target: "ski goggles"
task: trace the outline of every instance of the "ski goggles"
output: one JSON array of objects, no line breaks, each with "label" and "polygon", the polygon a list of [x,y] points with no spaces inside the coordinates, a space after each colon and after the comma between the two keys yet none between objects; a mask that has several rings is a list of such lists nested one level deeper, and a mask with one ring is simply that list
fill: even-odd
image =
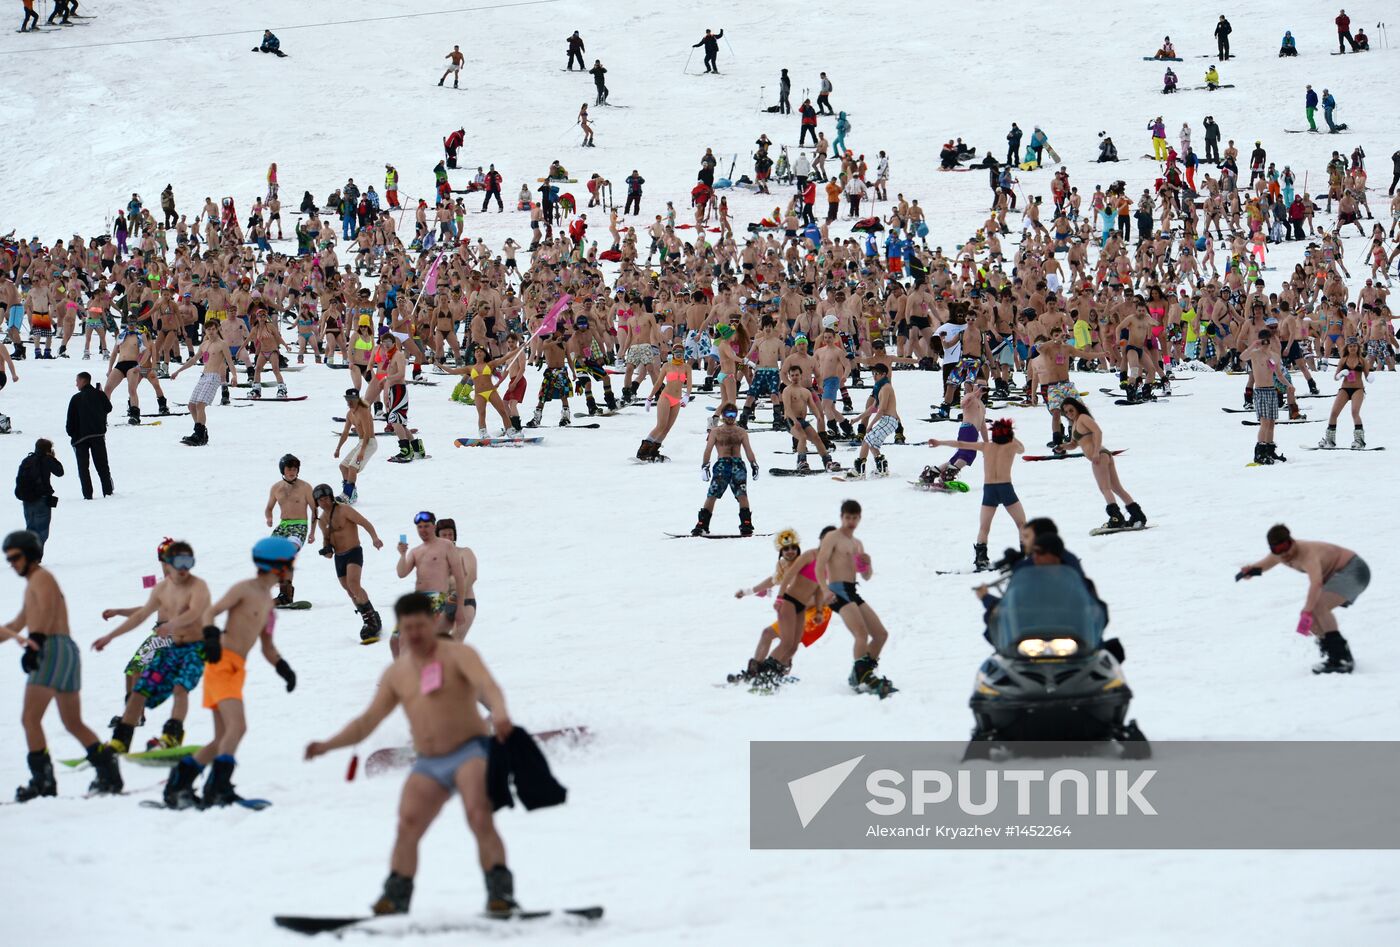
[{"label": "ski goggles", "polygon": [[194,567],[196,560],[194,554],[178,554],[167,558],[163,560],[175,570],[189,571]]},{"label": "ski goggles", "polygon": [[738,414],[737,410],[730,409],[724,411],[721,413],[723,418],[737,418]]},{"label": "ski goggles", "polygon": [[432,513],[427,511],[423,511],[416,514],[413,519],[414,524],[418,525],[426,523],[436,523],[436,516]]}]

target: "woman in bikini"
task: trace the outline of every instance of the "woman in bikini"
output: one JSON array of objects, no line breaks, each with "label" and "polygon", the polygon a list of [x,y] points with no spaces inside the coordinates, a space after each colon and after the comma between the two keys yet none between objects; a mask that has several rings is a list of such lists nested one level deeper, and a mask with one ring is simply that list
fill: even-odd
[{"label": "woman in bikini", "polygon": [[[1082,402],[1076,398],[1066,398],[1061,407],[1062,414],[1072,425],[1068,444],[1056,446],[1055,453],[1062,453],[1069,447],[1078,446],[1085,457],[1090,459],[1095,480],[1106,502],[1109,519],[1105,528],[1141,527],[1146,525],[1147,520],[1140,507],[1126,491],[1119,480],[1113,455],[1103,446],[1101,429]],[[1128,513],[1126,520],[1117,502],[1121,497]]]},{"label": "woman in bikini", "polygon": [[1349,401],[1354,429],[1353,449],[1365,449],[1364,429],[1361,417],[1361,407],[1365,397],[1365,381],[1369,376],[1373,365],[1364,357],[1360,341],[1348,341],[1338,361],[1334,377],[1341,380],[1341,385],[1333,402],[1324,438],[1318,442],[1318,448],[1331,449],[1336,447],[1335,432],[1337,421],[1344,407]]},{"label": "woman in bikini", "polygon": [[816,582],[815,570],[816,548],[806,552],[801,550],[799,537],[794,530],[784,529],[775,538],[778,560],[774,573],[750,588],[737,590],[734,597],[742,598],[750,594],[765,597],[771,591],[778,592],[774,605],[778,620],[763,628],[754,656],[744,671],[730,677],[731,682],[783,676],[790,670],[799,642],[809,645],[819,638],[829,623],[832,613],[825,601],[833,597]]},{"label": "woman in bikini", "polygon": [[656,403],[656,424],[648,436],[644,438],[637,454],[639,460],[652,462],[668,460],[658,450],[678,417],[680,409],[691,398],[691,369],[686,361],[683,342],[677,342],[672,344],[670,360],[666,363],[660,381],[649,398]]},{"label": "woman in bikini", "polygon": [[371,376],[370,363],[376,345],[370,316],[362,315],[350,340],[350,362],[352,379],[357,387],[361,384],[369,384]]},{"label": "woman in bikini", "polygon": [[[501,418],[503,426],[501,437],[507,436],[513,427],[513,419],[497,390],[502,369],[492,367],[487,351],[484,346],[476,345],[472,351],[474,364],[457,367],[444,367],[445,373],[469,376],[478,418],[479,436],[483,439],[488,438],[486,417],[487,405],[495,408]],[[520,352],[516,350],[501,357],[498,361],[509,363],[515,361]]]}]

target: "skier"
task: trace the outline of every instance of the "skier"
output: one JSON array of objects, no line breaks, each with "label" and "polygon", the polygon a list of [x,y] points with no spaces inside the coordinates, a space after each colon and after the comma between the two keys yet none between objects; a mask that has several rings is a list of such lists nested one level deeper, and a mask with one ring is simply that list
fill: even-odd
[{"label": "skier", "polygon": [[458,169],[457,157],[458,153],[464,143],[465,131],[463,126],[452,133],[443,140],[446,157],[446,169]]},{"label": "skier", "polygon": [[1218,46],[1219,57],[1222,61],[1230,59],[1230,47],[1229,38],[1232,28],[1226,17],[1222,14],[1219,19],[1214,31]]},{"label": "skier", "polygon": [[[720,406],[718,414],[722,422],[709,429],[701,465],[702,479],[709,482],[706,497],[691,535],[708,535],[715,502],[730,490],[739,504],[739,531],[741,536],[751,536],[754,530],[748,496],[744,463],[740,456],[741,449],[747,457],[752,477],[758,479],[759,467],[746,430],[737,424],[738,407],[729,401]],[[712,470],[710,460],[711,452],[718,452],[718,457]]]},{"label": "skier", "polygon": [[1347,643],[1340,632],[1334,609],[1349,607],[1366,589],[1371,578],[1368,564],[1352,550],[1327,542],[1294,539],[1286,525],[1276,523],[1265,535],[1271,552],[1260,561],[1242,567],[1235,576],[1236,581],[1257,577],[1281,563],[1308,576],[1308,591],[1296,628],[1298,634],[1314,636],[1325,660],[1312,668],[1314,673],[1350,673],[1355,665]]},{"label": "skier", "polygon": [[[1090,459],[1094,478],[1107,504],[1106,510],[1109,519],[1103,528],[1114,529],[1146,526],[1147,520],[1140,507],[1125,490],[1119,480],[1114,457],[1103,445],[1102,430],[1085,405],[1077,398],[1064,398],[1061,409],[1071,426],[1068,442],[1055,447],[1055,454],[1063,454],[1069,449],[1077,446],[1085,457]],[[1118,497],[1124,501],[1128,515],[1126,520],[1117,502]]]},{"label": "skier", "polygon": [[791,90],[791,80],[789,76],[787,68],[782,68],[779,83],[779,112],[782,114],[791,114],[790,96]]},{"label": "skier", "polygon": [[[247,731],[243,697],[247,655],[256,642],[290,693],[295,688],[297,677],[272,641],[275,617],[269,591],[280,582],[289,584],[298,548],[290,539],[274,536],[261,539],[251,549],[256,576],[234,584],[222,598],[205,610],[203,634],[204,665],[204,706],[213,712],[215,737],[193,755],[184,757],[172,771],[164,791],[165,804],[171,808],[226,806],[241,801],[231,782],[236,763],[235,753]],[[213,763],[200,803],[196,803],[192,785],[204,768]],[[226,612],[228,616],[223,632],[212,622]]]},{"label": "skier", "polygon": [[368,595],[361,586],[361,574],[364,562],[364,555],[360,537],[361,527],[367,531],[376,550],[382,549],[383,544],[370,521],[350,505],[342,503],[335,497],[333,488],[327,484],[318,484],[313,490],[316,513],[325,543],[319,551],[323,557],[333,559],[337,579],[361,617],[360,642],[363,646],[378,642],[382,629],[382,617],[373,607]]},{"label": "skier", "polygon": [[34,7],[35,0],[21,0],[24,8],[24,13],[21,27],[17,32],[41,32],[39,25],[39,16]]},{"label": "skier", "polygon": [[[464,63],[464,57],[460,50],[459,45],[454,45],[453,50],[443,58],[449,60],[449,65],[440,79],[438,85],[443,86],[446,78],[451,75],[454,81],[453,88],[458,88],[459,77],[461,69]],[[455,167],[455,163],[450,166]]]},{"label": "skier", "polygon": [[1351,46],[1353,52],[1357,52],[1357,44],[1350,31],[1350,19],[1343,8],[1334,20],[1337,31],[1339,53],[1345,54],[1347,43]]},{"label": "skier", "polygon": [[853,536],[862,519],[862,509],[857,501],[848,498],[840,507],[840,527],[823,537],[816,559],[815,572],[819,583],[834,595],[833,610],[840,616],[853,637],[853,666],[847,682],[856,692],[875,693],[883,698],[894,690],[890,681],[875,674],[881,652],[888,640],[888,632],[871,606],[861,597],[856,587],[857,579],[868,581],[873,577],[872,563],[861,542]]},{"label": "skier", "polygon": [[586,69],[582,55],[585,50],[585,44],[577,29],[566,39],[568,56],[566,67],[568,71],[573,71],[573,65],[576,60],[580,70]]},{"label": "skier", "polygon": [[596,93],[596,105],[606,105],[609,92],[604,79],[607,69],[602,65],[600,60],[595,59],[595,63],[589,71],[594,78]]},{"label": "skier", "polygon": [[1309,83],[1306,87],[1305,102],[1305,112],[1309,127],[1309,131],[1317,132],[1318,130],[1315,120],[1315,115],[1319,102],[1319,98],[1312,86]]},{"label": "skier", "polygon": [[819,114],[835,114],[829,102],[829,97],[833,89],[832,84],[824,71],[820,73],[819,93],[817,99],[817,108]]},{"label": "skier", "polygon": [[[27,762],[32,780],[15,791],[15,802],[25,802],[41,796],[57,796],[56,782],[42,722],[50,703],[57,702],[63,726],[85,747],[86,757],[98,774],[89,791],[102,794],[119,794],[124,786],[114,750],[101,744],[96,734],[81,720],[80,673],[81,650],[71,637],[66,600],[53,574],[41,565],[43,547],[40,538],[34,533],[23,529],[7,535],[0,546],[15,573],[26,580],[22,606],[16,618],[0,626],[0,641],[15,639],[22,648],[21,669],[27,673],[22,719],[28,751]],[[21,633],[27,627],[31,630],[28,638]]]},{"label": "skier", "polygon": [[723,28],[715,35],[711,30],[707,29],[703,38],[691,47],[696,48],[704,47],[704,57],[705,73],[718,73],[716,60],[718,51],[718,40],[724,36]]},{"label": "skier", "polygon": [[589,120],[587,102],[582,104],[575,123],[581,127],[584,136],[582,143],[582,147],[595,147],[593,140],[593,130]]},{"label": "skier", "polygon": [[[516,747],[518,740],[530,741],[523,731],[512,736],[513,726],[502,690],[473,648],[437,637],[438,619],[430,596],[413,592],[395,602],[395,615],[405,648],[382,677],[367,710],[326,741],[309,743],[304,754],[307,760],[362,741],[399,705],[409,722],[417,759],[404,785],[399,807],[398,831],[382,893],[371,909],[378,915],[408,913],[418,866],[418,846],[428,827],[454,792],[461,794],[469,826],[476,840],[487,891],[486,910],[493,915],[507,917],[518,907],[513,896],[513,876],[506,864],[505,846],[493,822],[493,800],[487,784],[487,764],[493,740]],[[490,724],[481,717],[478,702],[490,711]],[[562,802],[562,789],[554,784],[554,798]],[[546,770],[541,778],[553,783]]]}]

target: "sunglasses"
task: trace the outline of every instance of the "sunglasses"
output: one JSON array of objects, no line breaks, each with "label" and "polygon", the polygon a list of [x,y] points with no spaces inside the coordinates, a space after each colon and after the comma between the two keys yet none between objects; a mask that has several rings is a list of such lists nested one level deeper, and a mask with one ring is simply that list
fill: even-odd
[{"label": "sunglasses", "polygon": [[416,514],[413,519],[415,525],[426,523],[436,523],[436,516],[430,512],[424,511]]}]

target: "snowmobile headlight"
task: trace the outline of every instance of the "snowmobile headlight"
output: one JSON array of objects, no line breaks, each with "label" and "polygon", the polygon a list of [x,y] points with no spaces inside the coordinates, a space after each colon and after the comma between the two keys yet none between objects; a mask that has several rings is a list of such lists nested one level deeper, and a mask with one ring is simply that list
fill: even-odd
[{"label": "snowmobile headlight", "polygon": [[1063,658],[1075,655],[1078,650],[1078,644],[1073,638],[1060,638],[1048,639],[1028,638],[1018,643],[1017,650],[1022,656],[1033,659],[1046,658]]}]

